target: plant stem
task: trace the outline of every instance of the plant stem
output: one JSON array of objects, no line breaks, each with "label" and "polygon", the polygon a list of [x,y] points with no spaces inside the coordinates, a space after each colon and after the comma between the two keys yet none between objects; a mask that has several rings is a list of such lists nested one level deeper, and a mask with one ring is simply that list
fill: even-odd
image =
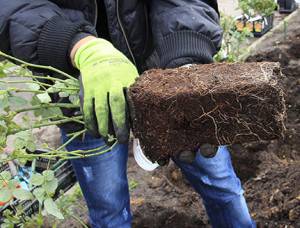
[{"label": "plant stem", "polygon": [[76,133],[68,140],[66,141],[68,142],[66,142],[58,148],[57,149],[58,151],[64,148],[76,138],[87,131],[87,129],[85,129]]},{"label": "plant stem", "polygon": [[[108,152],[112,150],[112,148],[117,144],[117,140],[112,146],[105,150],[94,153],[91,153],[87,151],[84,151],[84,154],[81,155],[77,157],[70,157],[67,159],[75,159],[82,158],[86,158],[94,156],[97,156]],[[89,154],[86,154],[87,153]]]},{"label": "plant stem", "polygon": [[11,92],[15,92],[18,93],[22,92],[27,93],[39,93],[37,94],[45,93],[45,91],[35,90],[27,89],[13,88],[8,88],[7,90]]},{"label": "plant stem", "polygon": [[[65,80],[49,76],[45,76],[29,75],[22,75],[22,77],[26,78],[30,78],[36,80],[40,79],[49,80],[54,82],[58,81],[66,84],[70,84],[71,83],[67,83]],[[18,77],[19,79],[19,76],[8,76],[11,77]]]},{"label": "plant stem", "polygon": [[76,216],[72,214],[71,213],[71,217],[72,217],[78,222],[83,226],[81,227],[88,228],[88,226],[82,221],[81,220],[81,219]]},{"label": "plant stem", "polygon": [[10,87],[12,88],[8,88],[7,90],[13,92],[20,93],[18,92],[33,93],[39,94],[44,93],[48,92],[46,93],[52,94],[65,91],[78,91],[79,93],[79,89],[75,88],[64,88],[57,92],[55,91],[50,91],[52,92],[48,91],[34,90],[28,89],[14,88]]},{"label": "plant stem", "polygon": [[10,81],[0,80],[0,83],[12,84],[23,83],[27,83],[31,84],[29,83],[37,84],[41,86],[44,86],[51,87],[52,85],[45,83],[34,80],[29,81],[23,80]]},{"label": "plant stem", "polygon": [[68,78],[73,80],[76,79],[76,78],[62,71],[50,66],[39,65],[37,64],[32,64],[19,59],[4,53],[1,50],[0,52],[0,56],[2,56],[6,58],[17,62],[22,64],[27,67],[37,68],[40,69],[49,70],[55,72],[64,76]]},{"label": "plant stem", "polygon": [[[54,158],[58,158],[62,160],[78,159],[91,157],[94,156],[100,155],[108,152],[112,150],[112,148],[117,144],[117,140],[112,146],[104,150],[101,150],[108,146],[104,145],[93,149],[88,150],[84,150],[66,151],[61,151],[55,150],[40,154],[29,154],[18,156],[17,159],[24,159],[47,158],[49,159]],[[11,157],[10,159],[3,160],[3,162],[7,162],[12,160],[16,158]]]},{"label": "plant stem", "polygon": [[60,108],[78,108],[81,106],[77,105],[76,105],[68,103],[48,103],[50,104],[45,104],[37,105],[26,108],[16,110],[15,112],[18,113],[30,111],[37,110],[45,108],[57,108],[55,107]]},{"label": "plant stem", "polygon": [[22,131],[30,130],[32,129],[39,128],[47,126],[58,125],[71,122],[75,122],[79,123],[84,124],[84,122],[79,120],[79,119],[83,118],[80,116],[78,117],[71,117],[63,120],[55,121],[51,121],[47,123],[36,124],[31,127],[25,128],[16,129],[8,132],[8,135],[12,135]]}]

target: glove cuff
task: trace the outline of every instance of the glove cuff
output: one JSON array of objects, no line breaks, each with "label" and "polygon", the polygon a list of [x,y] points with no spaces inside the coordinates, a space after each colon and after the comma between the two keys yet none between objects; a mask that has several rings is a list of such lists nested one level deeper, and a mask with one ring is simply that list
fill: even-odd
[{"label": "glove cuff", "polygon": [[127,58],[119,51],[108,41],[104,39],[100,38],[96,38],[91,40],[90,40],[85,43],[79,47],[75,54],[74,60],[75,66],[79,69],[81,69],[83,65],[87,64],[87,61],[91,61],[96,59],[97,61],[101,61],[107,59],[107,60],[119,58]]}]

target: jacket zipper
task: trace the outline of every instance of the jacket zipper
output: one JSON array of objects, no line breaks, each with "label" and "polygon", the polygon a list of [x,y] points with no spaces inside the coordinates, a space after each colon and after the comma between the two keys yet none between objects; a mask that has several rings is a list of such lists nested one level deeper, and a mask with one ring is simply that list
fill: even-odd
[{"label": "jacket zipper", "polygon": [[124,39],[125,39],[128,50],[134,63],[134,65],[136,65],[137,67],[136,61],[135,59],[129,43],[128,39],[126,35],[125,30],[122,23],[120,16],[119,9],[119,0],[116,1],[117,6],[116,7],[117,13],[117,17],[118,23],[121,29]]},{"label": "jacket zipper", "polygon": [[145,46],[143,51],[143,55],[144,53],[145,55],[148,48],[149,36],[149,21],[147,7],[145,2],[144,7],[145,20],[146,26],[146,39]]},{"label": "jacket zipper", "polygon": [[95,28],[96,28],[98,17],[98,5],[97,0],[94,0],[95,11],[94,20],[94,24]]}]

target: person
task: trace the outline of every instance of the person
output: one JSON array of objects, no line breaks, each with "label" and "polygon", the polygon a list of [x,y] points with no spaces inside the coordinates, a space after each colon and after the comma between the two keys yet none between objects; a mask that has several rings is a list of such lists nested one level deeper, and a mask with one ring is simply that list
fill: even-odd
[{"label": "person", "polygon": [[[71,161],[88,206],[91,225],[95,227],[110,227],[125,228],[131,226],[131,218],[128,184],[126,170],[128,151],[128,116],[126,98],[123,88],[128,88],[143,71],[153,68],[172,68],[194,63],[211,63],[214,55],[221,46],[222,32],[219,23],[217,0],[157,0],[153,1],[141,0],[20,0],[0,0],[0,50],[23,60],[36,64],[49,65],[79,77],[82,83],[81,98],[85,124],[92,134],[87,134],[84,139],[77,139],[67,146],[67,150],[90,149],[105,146],[111,136],[118,138],[118,143],[110,152],[94,157]],[[233,169],[229,152],[225,146],[220,146],[214,156],[209,158],[198,151],[192,161],[188,162],[179,158],[172,158],[198,193],[202,196],[212,227],[255,227],[255,222],[250,218],[240,181]],[[61,126],[63,142],[67,140],[67,133],[77,128],[73,125]]]}]

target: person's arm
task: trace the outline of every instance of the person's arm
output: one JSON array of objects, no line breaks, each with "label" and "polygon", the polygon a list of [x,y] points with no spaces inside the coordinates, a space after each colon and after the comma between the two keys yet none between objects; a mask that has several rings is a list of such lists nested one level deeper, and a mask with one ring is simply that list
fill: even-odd
[{"label": "person's arm", "polygon": [[219,24],[219,15],[217,11],[217,2],[213,0],[192,0],[188,1],[184,0],[155,0],[150,3],[151,24],[155,48],[160,60],[160,67],[164,68],[175,67],[191,63],[209,63],[213,61],[213,56],[221,46],[222,34],[222,30]]},{"label": "person's arm", "polygon": [[[74,68],[71,63],[69,53],[71,46],[74,42],[74,38],[76,37],[83,38],[78,34],[91,34],[97,36],[93,26],[81,16],[79,20],[75,21],[71,21],[57,5],[47,0],[0,0],[0,50],[23,60],[33,63],[52,66],[67,72],[72,72]],[[78,14],[82,14],[80,11]],[[88,35],[83,35],[84,37]]]}]

